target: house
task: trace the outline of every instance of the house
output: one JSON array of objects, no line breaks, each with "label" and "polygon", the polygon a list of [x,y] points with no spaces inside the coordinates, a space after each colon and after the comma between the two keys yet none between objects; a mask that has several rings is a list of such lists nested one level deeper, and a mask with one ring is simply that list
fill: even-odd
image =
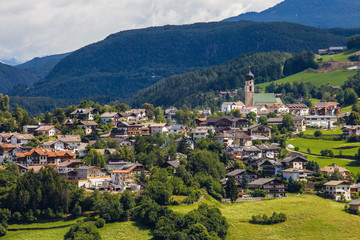
[{"label": "house", "polygon": [[81,166],[77,168],[77,175],[78,187],[89,188],[105,188],[110,186],[111,178],[102,171],[102,168],[95,166]]},{"label": "house", "polygon": [[164,111],[166,119],[172,119],[174,118],[177,111],[178,110],[174,107],[172,108],[167,109]]},{"label": "house", "polygon": [[0,133],[0,143],[11,143],[11,138],[13,135],[13,133],[6,133],[2,132],[4,133]]},{"label": "house", "polygon": [[81,138],[79,135],[58,135],[57,138],[58,141],[63,143],[64,144],[64,148],[63,149],[73,150],[76,151],[80,148]]},{"label": "house", "polygon": [[359,136],[360,134],[360,126],[358,125],[356,126],[344,126],[342,129],[343,132],[342,137],[345,139],[347,139],[351,137],[352,136]]},{"label": "house", "polygon": [[20,152],[16,154],[16,162],[26,166],[35,165],[59,164],[64,161],[71,160],[75,159],[75,154],[69,151],[52,151],[52,150],[36,148],[30,151],[24,153]]},{"label": "house", "polygon": [[331,164],[333,165],[322,167],[319,170],[319,171],[325,174],[331,175],[335,173],[335,171],[338,171],[343,178],[347,178],[350,173],[350,171],[343,167],[339,166],[335,164]]},{"label": "house", "polygon": [[293,126],[296,132],[301,132],[306,131],[306,118],[303,116],[293,116],[292,118],[294,122],[294,125]]},{"label": "house", "polygon": [[233,111],[234,110],[244,108],[245,106],[243,102],[239,101],[240,102],[226,102],[222,103],[221,108],[221,112],[225,112],[224,113]]},{"label": "house", "polygon": [[9,162],[7,161],[12,161],[16,160],[16,154],[22,151],[19,149],[18,144],[14,144],[2,143],[4,144],[0,144],[0,162],[5,162],[3,161]]},{"label": "house", "polygon": [[151,123],[149,126],[151,135],[156,135],[156,133],[161,133],[161,134],[165,133],[169,133],[169,131],[167,127],[165,126],[168,124],[164,123]]},{"label": "house", "polygon": [[220,91],[218,96],[221,98],[223,98],[227,97],[227,96],[231,98],[232,97],[234,97],[238,95],[238,91],[239,90],[235,89],[231,91]]},{"label": "house", "polygon": [[105,124],[112,123],[116,123],[120,121],[121,119],[121,117],[119,113],[117,112],[106,112],[102,114],[101,113],[100,117],[104,125]]},{"label": "house", "polygon": [[290,115],[291,114],[297,116],[305,116],[309,114],[309,108],[304,104],[286,104],[287,108],[288,107]]},{"label": "house", "polygon": [[111,132],[111,136],[117,137],[118,136],[140,136],[142,135],[142,131],[143,125],[139,123],[132,121],[134,122],[129,122],[121,121],[116,124],[115,128],[113,128]]},{"label": "house", "polygon": [[249,122],[247,119],[243,118],[238,118],[231,116],[222,116],[224,117],[216,118],[210,118],[205,120],[200,123],[200,126],[213,126],[217,132],[219,132],[224,129],[226,128],[245,127],[249,126]]},{"label": "house", "polygon": [[274,176],[278,174],[284,168],[280,162],[273,159],[270,159],[265,157],[261,159],[261,160],[258,164],[258,169],[262,170],[264,175],[267,176]]},{"label": "house", "polygon": [[329,47],[329,49],[328,49],[330,54],[334,54],[344,52],[342,51],[346,51],[347,47],[345,46],[331,46],[333,47]]},{"label": "house", "polygon": [[198,139],[200,139],[208,137],[211,134],[209,133],[214,133],[215,131],[213,127],[198,127],[196,128],[191,130],[192,139],[195,141]]},{"label": "house", "polygon": [[273,127],[260,124],[254,124],[247,128],[247,131],[245,131],[247,134],[251,136],[253,140],[259,139],[264,141],[272,139],[271,138],[271,134],[272,128]]},{"label": "house", "polygon": [[278,125],[282,124],[283,118],[281,117],[277,118],[268,118],[267,123],[269,124]]},{"label": "house", "polygon": [[311,116],[307,116],[306,119],[306,125],[313,127],[319,127],[327,129],[331,129],[335,127],[334,123],[336,123],[338,119],[337,120],[337,116],[329,116],[317,115],[313,115]]},{"label": "house", "polygon": [[168,126],[167,128],[169,132],[169,133],[176,134],[183,134],[187,133],[189,129],[188,126],[184,125],[170,125],[172,126]]},{"label": "house", "polygon": [[205,108],[207,109],[199,110],[198,109],[198,114],[199,114],[201,118],[206,118],[211,115],[212,115],[211,109],[209,108]]},{"label": "house", "polygon": [[360,200],[355,200],[349,203],[349,210],[352,212],[356,213],[360,211]]},{"label": "house", "polygon": [[315,173],[315,172],[305,169],[298,169],[293,168],[289,168],[279,171],[283,174],[283,178],[284,178],[289,181],[290,177],[294,180],[306,180],[307,177],[310,177],[314,175]]},{"label": "house", "polygon": [[54,136],[61,133],[61,129],[55,126],[51,125],[43,125],[34,130],[35,135],[45,135],[50,136],[48,137]]},{"label": "house", "polygon": [[78,179],[85,179],[97,177],[101,177],[105,175],[105,174],[102,170],[102,168],[95,166],[82,166],[77,169],[78,175]]},{"label": "house", "polygon": [[255,107],[246,107],[239,109],[239,110],[242,115],[246,115],[251,112],[253,112],[257,114],[258,114],[258,109]]},{"label": "house", "polygon": [[253,156],[257,156],[257,157],[261,158],[261,150],[259,149],[255,146],[250,146],[248,147],[242,147],[242,153],[243,157]]},{"label": "house", "polygon": [[288,113],[289,113],[289,109],[285,104],[281,104],[275,103],[273,104],[267,104],[266,107],[270,112],[275,112],[276,114],[280,114],[282,115]]},{"label": "house", "polygon": [[96,127],[99,125],[94,121],[80,121],[79,125],[84,131],[86,136],[87,135],[92,134],[94,131],[95,133]]},{"label": "house", "polygon": [[13,133],[10,139],[12,145],[13,144],[19,144],[21,145],[29,143],[34,137],[32,134],[25,134]]},{"label": "house", "polygon": [[136,121],[147,120],[147,114],[146,109],[131,109],[131,110],[124,112],[119,113],[120,117],[124,119],[121,120],[125,121],[124,120],[129,122],[130,121]]},{"label": "house", "polygon": [[236,128],[234,129],[230,129],[229,131],[225,131],[215,137],[215,139],[219,141],[225,145],[229,145],[244,146],[251,146],[252,144],[252,138],[241,130]]},{"label": "house", "polygon": [[173,173],[176,173],[176,169],[180,166],[180,162],[179,160],[176,160],[172,161],[167,161],[165,164],[166,167],[170,167],[173,168]]},{"label": "house", "polygon": [[135,174],[133,171],[129,170],[112,170],[114,171],[110,171],[111,180],[113,185],[119,186],[122,187],[126,187],[133,184],[136,184],[135,179]]},{"label": "house", "polygon": [[318,49],[318,53],[319,55],[323,55],[328,54],[329,49]]},{"label": "house", "polygon": [[100,112],[93,108],[79,108],[74,111],[70,113],[71,118],[75,118],[79,120],[94,120],[94,114],[98,114]]},{"label": "house", "polygon": [[130,162],[126,164],[119,169],[122,170],[130,170],[134,172],[136,174],[140,174],[144,172],[145,173],[149,173],[148,169],[145,168],[143,164],[137,163],[132,163]]},{"label": "house", "polygon": [[330,116],[336,116],[340,114],[341,112],[341,107],[339,103],[335,102],[316,102],[313,108],[310,108],[309,114],[311,115]]},{"label": "house", "polygon": [[227,177],[233,176],[237,182],[241,184],[246,175],[248,179],[251,182],[259,178],[258,174],[254,171],[249,170],[245,169],[236,169],[232,171],[231,171],[226,174],[226,178]]},{"label": "house", "polygon": [[77,175],[77,171],[76,169],[80,166],[84,164],[85,163],[79,160],[65,160],[56,166],[57,168],[58,173],[63,176],[66,176],[72,179],[75,179]]},{"label": "house", "polygon": [[294,153],[292,153],[288,155],[283,159],[282,158],[281,162],[285,168],[303,169],[305,169],[308,161],[306,156],[300,154]]},{"label": "house", "polygon": [[347,200],[351,200],[351,195],[350,188],[351,184],[350,182],[342,181],[330,181],[324,184],[325,188],[325,193],[337,201],[341,200],[341,196],[343,195],[346,201]]},{"label": "house", "polygon": [[272,159],[277,158],[279,157],[279,153],[281,148],[277,145],[273,144],[269,145],[256,145],[256,146],[261,152],[261,156],[264,157]]},{"label": "house", "polygon": [[249,188],[253,190],[256,189],[261,189],[265,191],[266,191],[266,196],[269,197],[284,197],[286,193],[285,186],[285,184],[281,181],[274,178],[260,178],[258,179],[253,181],[248,184]]}]

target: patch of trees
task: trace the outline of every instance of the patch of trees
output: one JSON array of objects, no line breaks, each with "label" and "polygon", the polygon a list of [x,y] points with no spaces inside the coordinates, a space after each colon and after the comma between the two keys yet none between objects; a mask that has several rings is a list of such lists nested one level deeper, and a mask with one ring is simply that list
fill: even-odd
[{"label": "patch of trees", "polygon": [[350,37],[349,36],[347,43],[347,48],[349,49],[360,48],[360,35],[354,35]]},{"label": "patch of trees", "polygon": [[288,181],[288,189],[287,187],[288,192],[293,193],[303,193],[305,191],[306,187],[306,183],[304,181],[296,180],[294,181],[292,177],[290,177]]},{"label": "patch of trees", "polygon": [[285,214],[283,213],[278,213],[274,212],[270,217],[265,214],[261,215],[253,215],[251,221],[250,219],[250,223],[257,224],[268,225],[280,223],[286,221],[287,218]]},{"label": "patch of trees", "polygon": [[87,239],[96,240],[100,240],[102,239],[99,232],[97,228],[93,223],[89,222],[79,222],[70,228],[70,229],[66,234],[64,237],[65,240]]},{"label": "patch of trees", "polygon": [[315,69],[319,68],[319,66],[315,61],[315,54],[312,52],[306,51],[300,52],[302,53],[297,54],[290,58],[286,60],[284,66],[283,73],[285,76],[289,76],[300,72],[305,70],[309,68]]},{"label": "patch of trees", "polygon": [[307,168],[309,170],[316,172],[318,172],[320,168],[318,163],[314,161],[308,161]]},{"label": "patch of trees", "polygon": [[144,198],[134,212],[135,218],[136,220],[153,229],[154,237],[156,239],[225,239],[227,234],[228,224],[218,208],[209,206],[201,203],[198,208],[184,215],[177,213],[166,207],[158,205],[157,203],[149,198]]}]

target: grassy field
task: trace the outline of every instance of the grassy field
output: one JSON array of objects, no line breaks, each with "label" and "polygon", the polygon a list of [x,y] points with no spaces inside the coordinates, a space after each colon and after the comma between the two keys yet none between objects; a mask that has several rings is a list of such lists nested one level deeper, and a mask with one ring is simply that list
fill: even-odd
[{"label": "grassy field", "polygon": [[[291,197],[267,201],[239,203],[235,204],[221,204],[220,208],[223,214],[227,219],[230,225],[228,237],[229,240],[236,239],[358,239],[358,227],[360,223],[360,217],[355,215],[346,214],[343,210],[344,204],[312,195],[300,195],[302,196]],[[274,225],[255,225],[248,222],[253,214],[264,214],[270,215],[273,211],[285,213],[288,219],[286,222]],[[194,204],[187,206],[176,206],[172,207],[175,211],[185,213],[195,208]]]},{"label": "grassy field", "polygon": [[[318,86],[329,84],[333,86],[339,86],[343,84],[349,77],[353,76],[358,72],[356,71],[337,70],[337,71],[325,73],[318,73],[302,72],[289,76],[285,78],[274,81],[275,84],[285,83],[302,82],[311,82],[313,85]],[[271,82],[266,82],[268,83],[257,84],[256,86],[261,87],[259,88],[263,90],[267,85],[271,84]]]},{"label": "grassy field", "polygon": [[[113,223],[106,224],[104,228],[99,229],[100,234],[103,240],[121,239],[122,240],[147,240],[152,238],[151,232],[150,230],[138,225],[134,222],[128,221],[129,222]],[[9,239],[34,240],[63,240],[65,234],[69,231],[70,227],[55,229],[43,230],[32,230],[24,231],[10,232],[5,236],[1,238],[5,240]],[[9,228],[24,227],[32,228],[41,227],[47,227],[54,226],[65,225],[64,222],[57,222],[53,223],[49,223],[41,224],[37,223],[25,225],[10,225]],[[71,223],[66,222],[65,221],[66,225]]]},{"label": "grassy field", "polygon": [[318,163],[320,167],[328,166],[334,163],[340,166],[344,167],[348,170],[353,173],[360,173],[360,166],[355,163],[357,162],[353,161],[350,161],[341,159],[325,157],[315,156],[308,155],[307,157],[308,161],[314,161]]},{"label": "grassy field", "polygon": [[327,62],[331,60],[337,61],[340,62],[349,62],[350,60],[348,59],[350,56],[355,54],[359,52],[359,49],[353,49],[349,50],[339,54],[329,55],[323,55],[321,56],[317,55],[317,58],[321,57],[323,60],[323,62]]},{"label": "grassy field", "polygon": [[315,131],[321,130],[322,134],[327,135],[341,135],[342,133],[342,129],[340,128],[327,130],[321,129],[317,129],[307,128],[307,130],[303,132],[306,135],[313,135]]},{"label": "grassy field", "polygon": [[310,148],[311,152],[311,153],[315,154],[320,155],[321,150],[328,149],[333,151],[335,155],[340,155],[341,151],[343,156],[354,156],[358,151],[359,146],[360,148],[360,143],[347,143],[349,142],[343,140],[341,141],[335,141],[319,139],[311,139],[297,138],[287,141],[287,144],[291,144],[295,147],[299,147],[299,151],[307,153],[307,149]]}]

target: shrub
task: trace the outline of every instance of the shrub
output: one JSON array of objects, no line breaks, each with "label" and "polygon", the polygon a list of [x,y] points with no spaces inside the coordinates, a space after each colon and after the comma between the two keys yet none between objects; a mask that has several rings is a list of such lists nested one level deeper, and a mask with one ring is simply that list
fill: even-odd
[{"label": "shrub", "polygon": [[318,130],[314,132],[314,136],[317,137],[321,137],[322,136],[322,132],[319,130]]},{"label": "shrub", "polygon": [[100,218],[96,220],[95,225],[97,228],[103,228],[105,225],[105,220],[102,218]]},{"label": "shrub", "polygon": [[63,238],[66,240],[84,239],[101,240],[101,237],[98,231],[98,230],[93,223],[87,222],[79,222],[70,228],[70,229]]},{"label": "shrub", "polygon": [[299,147],[295,147],[294,151],[295,149],[295,151],[299,151]]},{"label": "shrub", "polygon": [[7,232],[6,228],[1,224],[0,225],[0,237],[5,236]]},{"label": "shrub", "polygon": [[20,212],[16,212],[12,214],[10,221],[13,223],[20,223],[22,220],[22,216]]},{"label": "shrub", "polygon": [[261,189],[256,189],[250,194],[254,197],[265,197],[266,195],[266,191],[265,191]]},{"label": "shrub", "polygon": [[270,218],[266,214],[260,215],[253,215],[251,220],[250,221],[251,223],[256,224],[260,224],[267,225],[279,223],[286,221],[287,218],[285,214],[283,213],[279,213],[278,215],[275,211]]}]

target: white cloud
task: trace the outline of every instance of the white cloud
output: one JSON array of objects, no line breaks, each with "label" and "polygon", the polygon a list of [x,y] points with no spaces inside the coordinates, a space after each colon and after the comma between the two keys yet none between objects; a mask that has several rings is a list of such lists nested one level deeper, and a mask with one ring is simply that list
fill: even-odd
[{"label": "white cloud", "polygon": [[217,21],[249,11],[261,11],[283,0],[184,0],[99,0],[58,0],[54,1],[44,0],[13,0],[11,1],[2,1],[0,8],[0,59],[9,59],[14,58],[20,61],[28,60],[34,57],[66,52],[75,50],[83,46],[103,39],[110,34],[123,30],[153,26],[157,26],[169,24],[185,24],[201,22]]}]

